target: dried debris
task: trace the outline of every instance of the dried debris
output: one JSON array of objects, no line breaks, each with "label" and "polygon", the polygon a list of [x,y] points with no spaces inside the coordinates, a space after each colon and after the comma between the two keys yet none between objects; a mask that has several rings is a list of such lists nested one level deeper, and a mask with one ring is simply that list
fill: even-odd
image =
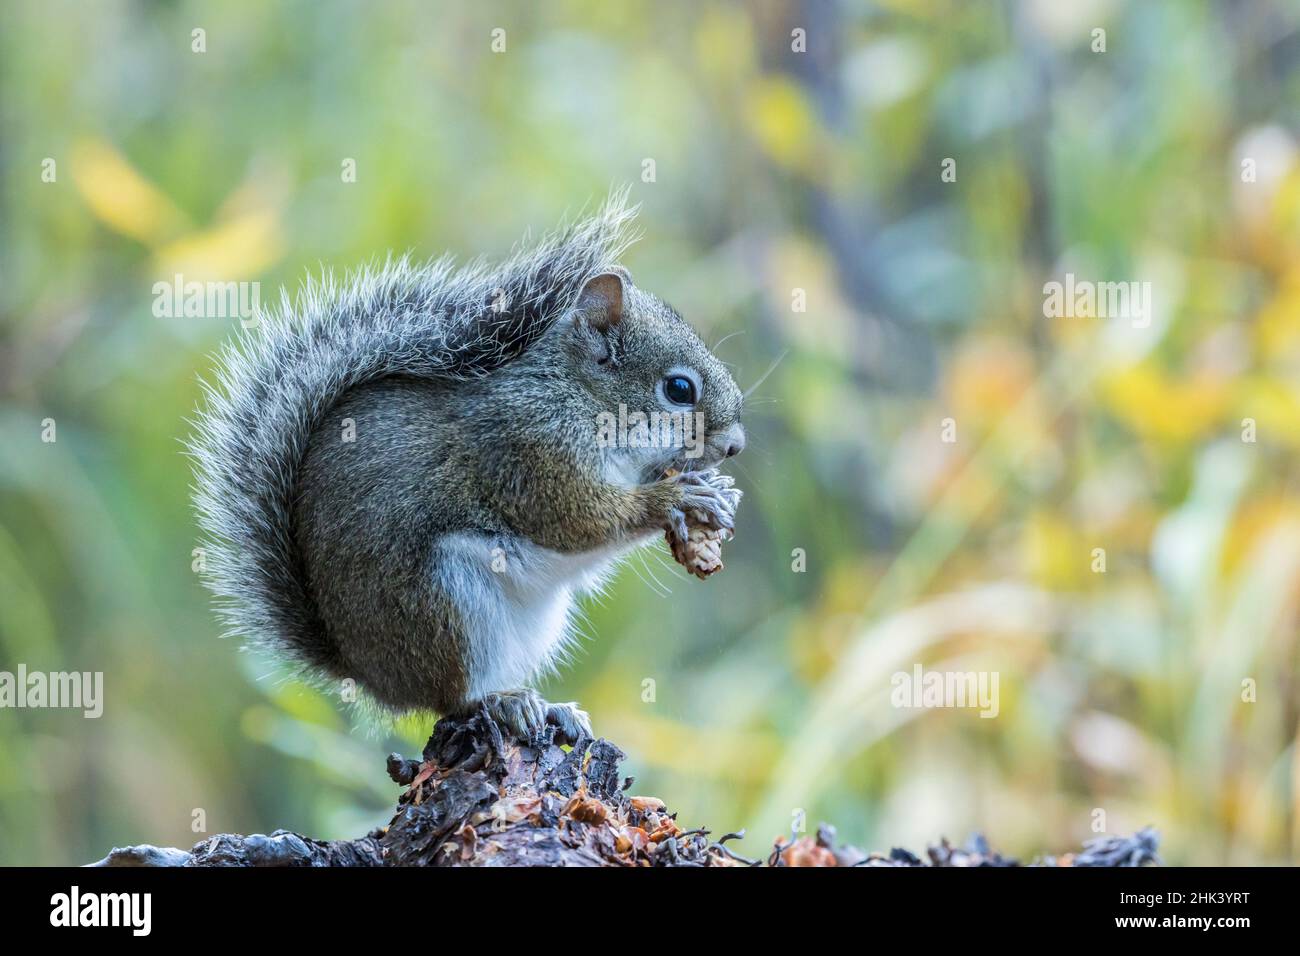
[{"label": "dried debris", "polygon": [[419,763],[393,755],[389,758],[390,777],[408,787],[399,799],[397,813],[381,840],[387,863],[394,865],[456,866],[561,865],[598,866],[703,866],[736,865],[743,860],[708,839],[708,830],[684,830],[658,798],[628,795],[619,781],[618,768],[625,755],[609,741],[585,739],[567,751],[545,738],[526,746],[504,742],[482,712],[460,722],[440,721]]},{"label": "dried debris", "polygon": [[[1022,863],[992,850],[982,834],[974,834],[963,848],[953,847],[946,838],[927,848],[927,861],[903,848],[895,847],[888,854],[866,853],[852,846],[837,844],[835,828],[823,823],[815,837],[804,836],[787,843],[778,838],[767,862],[772,866],[962,867],[1019,867]],[[1036,860],[1031,866],[1063,867],[1072,866],[1115,867],[1136,867],[1160,862],[1157,853],[1159,837],[1152,828],[1148,827],[1129,837],[1103,837],[1086,842],[1083,852]]]},{"label": "dried debris", "polygon": [[1083,851],[1076,854],[1066,854],[1059,858],[1045,857],[1044,865],[1083,867],[1138,867],[1161,862],[1158,855],[1159,836],[1151,827],[1146,827],[1129,837],[1103,836],[1085,842]]},{"label": "dried debris", "polygon": [[[714,841],[706,828],[684,829],[660,798],[628,794],[633,779],[618,777],[624,754],[608,740],[585,738],[567,751],[553,742],[553,728],[527,746],[505,740],[483,710],[466,718],[440,720],[419,760],[389,755],[388,776],[404,788],[390,824],[354,841],[317,841],[284,831],[245,837],[223,834],[196,845],[191,851],[144,846],[115,849],[99,866],[553,866],[780,866],[1007,867],[1021,864],[992,851],[981,835],[957,849],[944,840],[928,848],[925,860],[900,847],[881,855],[839,843],[834,828],[823,824],[814,835],[777,839],[764,861],[743,856],[726,844],[743,837],[744,832],[726,833]],[[1089,841],[1080,853],[1044,858],[1034,866],[1138,866],[1157,862],[1158,836],[1148,827],[1130,838],[1105,837]]]}]

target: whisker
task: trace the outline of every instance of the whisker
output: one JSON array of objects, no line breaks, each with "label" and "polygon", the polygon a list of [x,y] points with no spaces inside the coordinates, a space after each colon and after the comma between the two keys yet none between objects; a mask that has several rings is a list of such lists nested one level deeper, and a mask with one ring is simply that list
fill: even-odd
[{"label": "whisker", "polygon": [[[666,592],[664,591],[660,582],[647,577],[648,567],[643,574],[645,549],[639,549],[626,556],[623,563],[638,579],[645,586],[660,597],[666,596]],[[641,566],[637,567],[639,562]]]},{"label": "whisker", "polygon": [[744,392],[742,398],[747,399],[776,369],[784,358],[790,353],[788,349],[782,352],[763,374],[749,389]]},{"label": "whisker", "polygon": [[[642,567],[651,580],[649,581],[638,572],[638,576],[644,582],[661,597],[668,597],[671,593],[671,589],[663,584],[654,573],[647,560],[647,550],[641,550],[638,555]],[[653,584],[649,583],[653,580]]]},{"label": "whisker", "polygon": [[746,480],[746,484],[755,489],[762,489],[762,484],[749,472],[747,468],[736,459],[731,466],[743,475]]},{"label": "whisker", "polygon": [[[659,565],[659,569],[675,581],[680,581],[685,579],[685,571],[674,561],[672,561],[666,553],[656,550],[653,554],[654,561]],[[669,595],[671,593],[671,586],[667,586]]]},{"label": "whisker", "polygon": [[740,329],[728,334],[714,344],[714,346],[709,350],[716,353],[717,349],[728,340],[738,335],[744,334],[745,329]]}]

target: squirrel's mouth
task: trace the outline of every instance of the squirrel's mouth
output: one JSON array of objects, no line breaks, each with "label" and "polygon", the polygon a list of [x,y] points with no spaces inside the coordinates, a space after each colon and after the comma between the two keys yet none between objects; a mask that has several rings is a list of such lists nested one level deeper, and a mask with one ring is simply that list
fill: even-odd
[{"label": "squirrel's mouth", "polygon": [[648,466],[641,472],[640,479],[642,484],[649,484],[675,477],[685,470],[681,462],[674,461],[669,463],[658,463]]},{"label": "squirrel's mouth", "polygon": [[701,471],[716,467],[722,459],[712,460],[712,456],[703,455],[690,458],[683,456],[677,456],[667,462],[663,462],[652,466],[643,474],[643,479],[647,483],[674,478],[683,473]]}]

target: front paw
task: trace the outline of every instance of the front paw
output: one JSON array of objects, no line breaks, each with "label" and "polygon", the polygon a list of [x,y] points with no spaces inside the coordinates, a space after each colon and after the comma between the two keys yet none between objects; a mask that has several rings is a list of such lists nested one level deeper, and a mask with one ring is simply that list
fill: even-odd
[{"label": "front paw", "polygon": [[666,540],[675,561],[702,580],[722,569],[721,544],[732,537],[736,510],[743,492],[735,488],[732,477],[710,470],[684,473],[677,478],[681,497],[679,505],[671,510],[666,527]]},{"label": "front paw", "polygon": [[743,493],[734,487],[734,479],[713,469],[683,472],[674,479],[680,485],[682,494],[679,506],[670,513],[668,530],[679,540],[686,541],[693,526],[720,532],[724,539],[730,538],[735,522],[735,514]]}]

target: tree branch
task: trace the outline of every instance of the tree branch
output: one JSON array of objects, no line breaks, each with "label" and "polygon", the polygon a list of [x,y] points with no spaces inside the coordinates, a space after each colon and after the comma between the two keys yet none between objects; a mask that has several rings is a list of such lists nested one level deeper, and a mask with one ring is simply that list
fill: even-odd
[{"label": "tree branch", "polygon": [[[899,847],[880,855],[837,843],[834,829],[824,824],[815,835],[775,843],[765,861],[747,859],[724,845],[744,833],[729,833],[713,841],[707,828],[683,829],[660,799],[627,795],[632,779],[618,780],[624,754],[608,740],[584,740],[567,752],[547,737],[527,746],[505,741],[483,711],[465,719],[439,721],[419,761],[390,754],[387,772],[396,783],[405,786],[390,824],[357,840],[320,841],[279,829],[270,835],[217,835],[186,850],[145,845],[116,849],[93,866],[562,866],[807,866],[1017,866],[1019,862],[996,853],[978,835],[964,848],[954,848],[945,840],[927,849],[927,862]],[[1157,861],[1158,836],[1148,828],[1131,837],[1104,837],[1089,842],[1080,853],[1042,859],[1041,866],[1138,866]]]}]

